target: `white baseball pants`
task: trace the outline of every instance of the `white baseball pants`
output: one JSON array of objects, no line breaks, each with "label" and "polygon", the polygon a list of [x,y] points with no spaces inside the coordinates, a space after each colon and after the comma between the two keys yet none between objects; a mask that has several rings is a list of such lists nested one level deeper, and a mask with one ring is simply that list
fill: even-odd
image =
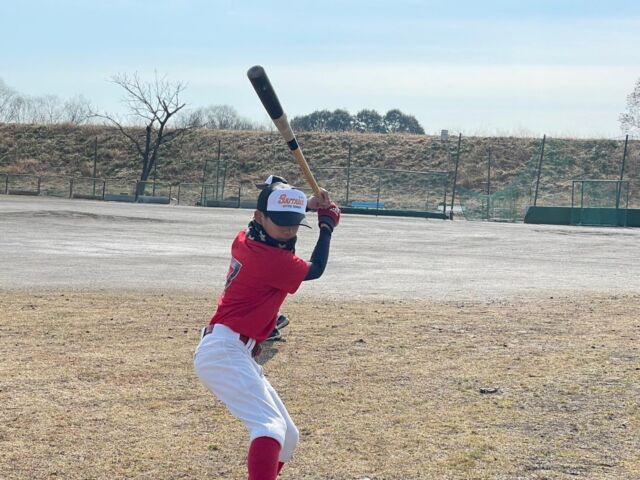
[{"label": "white baseball pants", "polygon": [[219,399],[223,402],[234,416],[241,420],[249,431],[251,441],[259,437],[265,436],[273,438],[280,443],[281,449],[279,461],[286,462],[290,460],[299,438],[299,433],[280,397],[264,375],[262,367],[255,362],[250,353],[255,343],[251,340],[245,345],[239,338],[239,334],[224,325],[216,324],[211,333],[203,337],[194,354],[194,365],[196,373],[205,386]]}]

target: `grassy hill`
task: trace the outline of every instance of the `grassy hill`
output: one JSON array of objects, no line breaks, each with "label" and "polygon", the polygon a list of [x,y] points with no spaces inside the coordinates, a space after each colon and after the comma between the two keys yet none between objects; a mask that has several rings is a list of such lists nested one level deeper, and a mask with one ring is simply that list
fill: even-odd
[{"label": "grassy hill", "polygon": [[[379,173],[367,169],[375,168],[395,170],[448,172],[446,179],[448,193],[451,189],[457,148],[457,137],[443,143],[439,137],[420,135],[337,133],[301,133],[298,138],[307,159],[320,182],[341,199],[346,195],[346,166],[351,163],[350,198],[374,199],[380,186],[383,199],[391,202],[406,189],[417,199],[424,191],[439,198],[445,177],[425,174]],[[140,168],[135,152],[125,138],[114,128],[102,126],[57,126],[0,124],[0,173],[77,176],[92,176],[96,159],[96,177],[137,179]],[[227,192],[245,190],[252,195],[251,184],[276,171],[301,186],[304,182],[278,132],[263,132],[198,130],[190,133],[161,152],[157,172],[158,181],[201,183],[206,163],[205,182],[213,183],[224,175]],[[507,137],[462,137],[457,185],[468,195],[486,192],[489,154],[491,158],[491,193],[498,192],[516,184],[522,202],[527,202],[535,183],[541,139]],[[538,204],[570,203],[571,180],[581,178],[618,179],[623,151],[623,141],[598,140],[547,139],[543,164]],[[640,144],[630,141],[625,178],[632,181],[631,204],[640,207],[640,195],[638,191]]]}]

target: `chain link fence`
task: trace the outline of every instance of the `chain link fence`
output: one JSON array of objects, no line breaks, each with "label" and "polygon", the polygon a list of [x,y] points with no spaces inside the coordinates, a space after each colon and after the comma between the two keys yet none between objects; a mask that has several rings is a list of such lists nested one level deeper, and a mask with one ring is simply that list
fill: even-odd
[{"label": "chain link fence", "polygon": [[[598,203],[596,197],[600,197],[603,202],[610,206],[616,182],[624,178],[627,183],[625,198],[629,199],[628,208],[640,208],[640,175],[639,168],[640,146],[637,141],[615,140],[573,140],[544,138],[539,141],[538,148],[529,150],[527,159],[508,183],[497,182],[497,177],[504,172],[491,171],[491,152],[497,144],[488,144],[482,167],[478,164],[478,170],[485,168],[485,181],[481,181],[482,189],[459,186],[456,191],[464,217],[469,220],[522,221],[529,205],[571,207],[574,194],[575,182],[592,180],[585,194],[596,207]],[[502,152],[506,157],[516,152]],[[460,162],[465,162],[464,155]]]},{"label": "chain link fence", "polygon": [[[640,208],[640,142],[637,138],[608,140],[532,139],[460,137],[456,142],[425,136],[342,136],[302,134],[300,140],[319,184],[328,188],[341,206],[389,211],[452,212],[469,220],[521,221],[529,206],[571,206],[573,181],[588,179],[628,181],[628,208]],[[269,173],[284,174],[291,183],[310,193],[305,180],[276,133],[247,136],[242,142],[229,135],[225,140],[215,139],[214,148],[192,147],[186,154],[202,156],[168,158],[167,153],[158,167],[159,181],[140,182],[130,178],[108,178],[0,173],[0,194],[42,195],[130,202],[141,201],[199,206],[254,207],[257,191],[253,183],[263,180]],[[93,167],[84,170],[97,172],[96,162],[102,149],[96,140],[95,148],[91,148]],[[178,171],[187,181],[178,181],[170,175]],[[170,173],[163,175],[164,164]],[[451,201],[455,192],[455,206]]]}]

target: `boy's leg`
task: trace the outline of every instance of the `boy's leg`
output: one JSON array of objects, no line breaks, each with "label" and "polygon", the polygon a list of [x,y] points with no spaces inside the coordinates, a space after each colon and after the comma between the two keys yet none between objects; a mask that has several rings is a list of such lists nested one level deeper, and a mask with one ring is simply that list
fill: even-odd
[{"label": "boy's leg", "polygon": [[204,338],[196,353],[194,360],[194,365],[197,375],[208,389],[225,404],[231,413],[243,422],[249,431],[251,440],[261,437],[269,437],[275,439],[282,446],[285,442],[287,422],[280,412],[280,408],[276,405],[268,388],[268,383],[261,373],[261,369],[253,360],[238,340],[232,341],[209,339],[212,335]]},{"label": "boy's leg", "polygon": [[279,457],[280,463],[288,462],[291,458],[299,440],[299,433],[298,429],[291,418],[284,404],[278,394],[265,377],[265,383],[273,401],[284,419],[286,424],[286,430],[285,437]]},{"label": "boy's leg", "polygon": [[276,325],[277,328],[281,329],[285,327],[289,324],[289,320],[287,316],[279,311],[278,315]]},{"label": "boy's leg", "polygon": [[272,332],[266,340],[268,341],[281,340],[281,334],[280,330],[285,327],[289,324],[289,320],[287,316],[280,312],[279,311],[277,319],[276,324]]},{"label": "boy's leg", "polygon": [[252,441],[249,451],[247,463],[248,467],[248,480],[275,480],[281,468],[279,465],[278,458],[280,451],[280,445],[275,439],[268,437],[258,437]]}]

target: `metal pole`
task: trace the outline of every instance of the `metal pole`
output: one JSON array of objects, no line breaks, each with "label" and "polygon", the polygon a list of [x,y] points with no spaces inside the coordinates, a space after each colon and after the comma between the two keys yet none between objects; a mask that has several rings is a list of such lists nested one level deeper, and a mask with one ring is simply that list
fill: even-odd
[{"label": "metal pole", "polygon": [[575,209],[574,211],[575,203],[574,199],[575,193],[575,188],[576,180],[572,180],[572,196],[571,200],[572,200],[571,206],[570,217],[570,224],[572,225],[576,224],[575,219]]},{"label": "metal pole", "polygon": [[487,185],[487,220],[491,219],[490,218],[490,213],[491,191],[491,148],[489,148],[488,153],[488,162]]},{"label": "metal pole", "polygon": [[537,175],[536,186],[533,206],[536,206],[537,202],[538,192],[539,188],[539,184],[541,169],[543,159],[544,151],[546,140],[546,133],[543,137],[541,152],[539,160]]},{"label": "metal pole", "polygon": [[239,185],[238,190],[238,197],[237,208],[240,208],[241,202],[241,185]]},{"label": "metal pole", "polygon": [[[459,164],[460,157],[461,141],[461,133],[459,133],[456,158],[454,177],[453,188],[452,193],[450,215],[450,220],[453,220],[453,211],[455,196],[457,180],[457,176]],[[443,213],[446,213],[446,186],[445,188],[445,192],[444,209]]]},{"label": "metal pole", "polygon": [[[447,197],[448,181],[448,177],[444,177],[443,188],[444,192],[444,196],[442,204],[443,204],[443,214],[446,215]],[[449,218],[452,219],[453,217],[451,213],[453,211],[451,207],[449,215]]]},{"label": "metal pole", "polygon": [[442,212],[443,214],[447,213],[447,188],[449,185],[449,173],[451,170],[451,149],[449,146],[449,138],[447,135],[447,139],[444,141],[447,148],[447,154],[449,158],[449,162],[447,165],[447,175],[444,179],[444,198],[442,201]]},{"label": "metal pole", "polygon": [[379,171],[378,176],[378,183],[377,194],[376,207],[376,211],[380,210],[379,209],[380,198],[381,184],[381,174]]},{"label": "metal pole", "polygon": [[205,200],[205,184],[207,168],[208,160],[208,156],[205,157],[205,162],[203,170],[202,181],[201,195],[200,204],[202,206],[204,206]]},{"label": "metal pole", "polygon": [[96,187],[97,165],[97,137],[95,137],[94,142],[94,153],[93,158],[94,156],[93,169],[93,195],[95,198],[96,192]]},{"label": "metal pole", "polygon": [[580,216],[580,220],[579,224],[582,224],[583,216],[583,212],[584,192],[584,181],[582,181],[581,184],[581,197]]},{"label": "metal pole", "polygon": [[629,201],[629,190],[630,190],[627,186],[626,193],[626,206],[624,214],[624,225],[626,228],[627,224],[628,212],[629,211],[628,207]]},{"label": "metal pole", "polygon": [[154,163],[154,174],[153,181],[152,196],[155,196],[156,188],[156,177],[158,160],[156,157],[156,161]]},{"label": "metal pole", "polygon": [[626,160],[628,143],[628,133],[625,138],[624,148],[623,155],[620,172],[619,181],[617,186],[616,203],[616,209],[620,208],[619,207],[621,190],[624,173],[625,164]]},{"label": "metal pole", "polygon": [[219,185],[220,168],[221,148],[221,141],[219,138],[218,143],[217,159],[216,176],[215,196],[215,200],[219,200],[219,191],[218,193]]},{"label": "metal pole", "polygon": [[180,205],[180,197],[181,189],[181,185],[179,182],[178,187],[177,200],[177,204]]},{"label": "metal pole", "polygon": [[345,207],[346,206],[348,206],[349,202],[350,179],[351,161],[351,144],[349,141],[348,149],[347,170],[346,191]]},{"label": "metal pole", "polygon": [[221,194],[220,196],[222,201],[224,201],[224,193],[226,181],[227,166],[227,162],[225,160],[223,171],[223,175],[221,187]]}]

